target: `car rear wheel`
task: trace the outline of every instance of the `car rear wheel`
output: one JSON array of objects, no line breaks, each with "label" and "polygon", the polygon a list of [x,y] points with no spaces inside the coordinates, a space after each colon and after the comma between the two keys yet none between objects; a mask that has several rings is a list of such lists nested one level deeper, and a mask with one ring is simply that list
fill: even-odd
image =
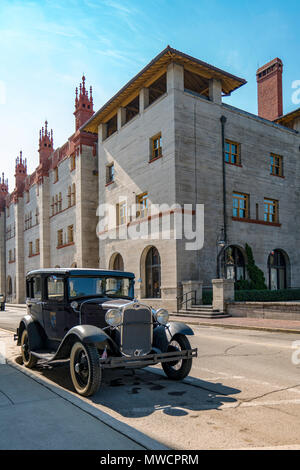
[{"label": "car rear wheel", "polygon": [[36,365],[37,361],[37,358],[31,354],[29,345],[29,341],[27,329],[24,329],[24,330],[21,337],[21,351],[23,363],[27,368],[32,368]]},{"label": "car rear wheel", "polygon": [[[168,362],[163,362],[162,367],[165,373],[169,379],[174,380],[181,380],[185,378],[189,373],[191,369],[192,365],[192,359],[181,359],[176,361]],[[190,350],[191,346],[189,340],[183,335],[175,335],[172,340],[169,344],[168,348],[168,352],[172,352],[186,350]]]},{"label": "car rear wheel", "polygon": [[73,385],[77,393],[83,396],[90,396],[97,392],[101,383],[102,373],[99,362],[99,356],[97,348],[93,345],[85,345],[80,342],[76,342],[71,349],[70,360],[70,372]]}]

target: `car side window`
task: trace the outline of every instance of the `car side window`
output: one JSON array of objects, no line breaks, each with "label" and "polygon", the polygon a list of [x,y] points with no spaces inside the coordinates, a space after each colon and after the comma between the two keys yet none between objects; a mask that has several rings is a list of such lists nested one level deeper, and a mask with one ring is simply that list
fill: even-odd
[{"label": "car side window", "polygon": [[59,301],[63,301],[64,299],[64,278],[53,275],[54,276],[49,276],[47,279],[47,296],[48,300]]},{"label": "car side window", "polygon": [[37,300],[41,300],[42,296],[42,288],[41,277],[37,276],[39,277],[34,277],[32,280],[32,298],[36,299]]}]

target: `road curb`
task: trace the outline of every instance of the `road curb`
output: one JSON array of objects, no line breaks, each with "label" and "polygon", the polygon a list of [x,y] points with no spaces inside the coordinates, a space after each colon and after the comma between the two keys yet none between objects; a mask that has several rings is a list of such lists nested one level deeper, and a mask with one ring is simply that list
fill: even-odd
[{"label": "road curb", "polygon": [[52,392],[101,422],[134,442],[148,450],[170,450],[170,449],[157,441],[145,435],[139,431],[124,423],[104,412],[95,408],[91,405],[83,401],[78,397],[67,391],[55,385],[53,385],[51,381],[43,377],[37,376],[34,373],[13,361],[12,359],[6,358],[6,363],[15,368],[32,379]]},{"label": "road curb", "polygon": [[[190,325],[209,326],[225,328],[230,329],[241,329],[261,331],[272,332],[293,334],[300,334],[300,327],[297,329],[280,328],[270,327],[257,326],[245,325],[223,324],[217,323],[210,323],[198,321],[191,321],[185,317],[184,318],[184,322]],[[177,318],[176,314],[172,316]]]}]

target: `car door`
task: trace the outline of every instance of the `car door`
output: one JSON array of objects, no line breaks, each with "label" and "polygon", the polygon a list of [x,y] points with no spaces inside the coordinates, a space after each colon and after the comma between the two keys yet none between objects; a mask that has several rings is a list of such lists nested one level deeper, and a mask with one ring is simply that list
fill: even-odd
[{"label": "car door", "polygon": [[27,280],[26,286],[27,294],[27,305],[28,313],[43,326],[43,317],[42,304],[43,306],[42,297],[42,279],[40,275],[36,275]]},{"label": "car door", "polygon": [[66,310],[65,281],[64,276],[50,275],[46,277],[45,282],[46,298],[43,304],[43,310],[44,326],[47,336],[51,340],[60,341],[65,335],[68,330],[66,323]]}]

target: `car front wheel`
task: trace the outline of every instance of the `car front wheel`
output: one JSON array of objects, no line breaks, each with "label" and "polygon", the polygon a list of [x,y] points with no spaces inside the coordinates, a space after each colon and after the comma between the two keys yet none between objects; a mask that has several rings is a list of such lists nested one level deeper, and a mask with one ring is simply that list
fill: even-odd
[{"label": "car front wheel", "polygon": [[99,356],[97,348],[93,345],[84,344],[80,342],[76,342],[71,349],[70,360],[70,372],[73,385],[77,393],[83,396],[90,396],[97,392],[101,383],[102,373],[99,362]]},{"label": "car front wheel", "polygon": [[[162,367],[165,373],[169,379],[174,380],[181,380],[185,378],[189,373],[191,369],[192,365],[192,359],[181,359],[176,361],[168,362],[163,362]],[[190,350],[191,346],[189,340],[183,335],[175,335],[172,340],[169,344],[168,348],[168,352],[173,352],[177,351]]]}]

